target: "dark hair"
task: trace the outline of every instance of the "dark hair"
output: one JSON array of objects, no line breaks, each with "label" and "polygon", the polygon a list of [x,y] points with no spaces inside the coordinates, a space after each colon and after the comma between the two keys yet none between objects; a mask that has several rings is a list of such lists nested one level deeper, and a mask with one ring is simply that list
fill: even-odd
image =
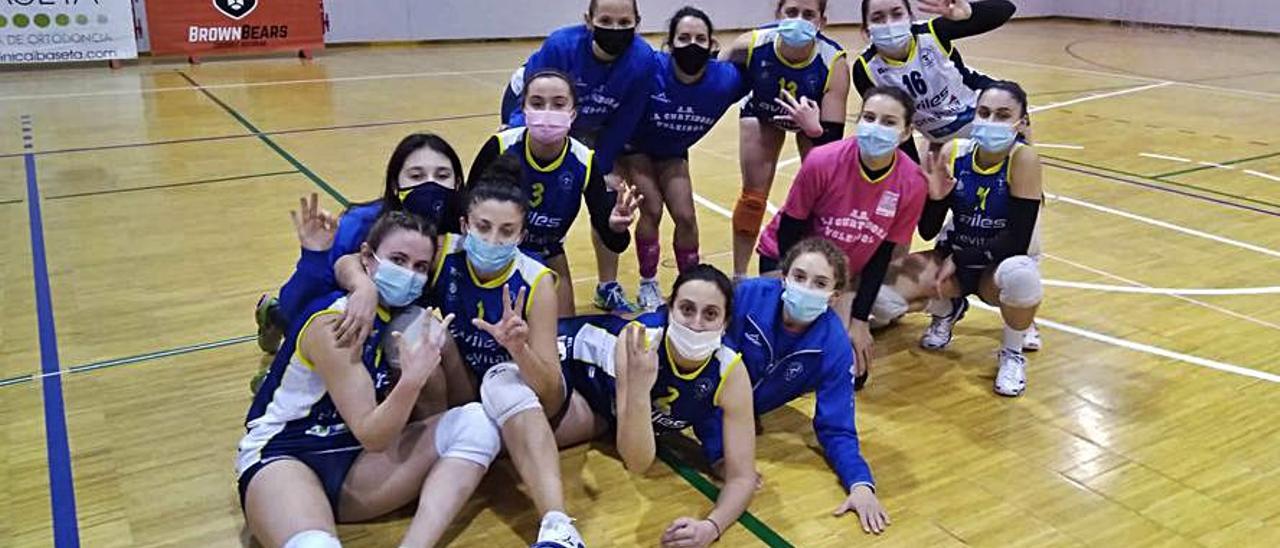
[{"label": "dark hair", "polygon": [[707,27],[709,40],[714,40],[714,27],[710,18],[705,12],[695,7],[690,6],[686,6],[679,9],[669,21],[669,31],[666,43],[669,47],[674,47],[674,40],[676,33],[678,23],[686,17],[693,17],[701,20]]},{"label": "dark hair", "polygon": [[385,178],[384,194],[382,200],[385,210],[404,210],[403,204],[399,197],[399,176],[409,156],[420,149],[429,148],[446,156],[449,160],[455,176],[455,188],[461,189],[464,185],[464,178],[461,159],[453,147],[444,138],[432,133],[414,133],[404,137],[395,148],[388,161]]},{"label": "dark hair", "polygon": [[902,105],[905,111],[905,124],[907,128],[911,128],[916,111],[914,103],[910,96],[900,88],[889,86],[876,86],[867,90],[862,99],[864,104],[872,97],[883,95],[891,98]]},{"label": "dark hair", "polygon": [[679,273],[678,277],[674,283],[667,303],[669,308],[673,308],[676,296],[683,285],[692,281],[705,281],[714,284],[724,297],[725,301],[725,320],[727,324],[732,315],[734,290],[732,282],[725,274],[714,266],[705,263],[701,263]]},{"label": "dark hair", "polygon": [[436,226],[431,220],[417,214],[402,210],[387,210],[382,213],[373,224],[365,240],[369,247],[376,250],[383,240],[395,230],[404,230],[416,232],[428,238],[434,244],[437,235]]},{"label": "dark hair", "polygon": [[1028,99],[1026,91],[1017,83],[1009,80],[999,80],[993,82],[980,92],[978,97],[980,100],[982,95],[991,90],[998,90],[1007,92],[1015,98],[1019,103],[1021,108],[1020,111],[1021,117],[1026,118],[1028,115]]},{"label": "dark hair", "polygon": [[[598,0],[590,0],[588,10],[588,16],[594,16],[597,8],[597,4]],[[632,0],[633,10],[634,16],[637,20],[637,24],[640,17],[638,9],[638,0]]]},{"label": "dark hair", "polygon": [[[819,8],[819,13],[825,16],[826,10],[827,10],[828,0],[818,0]],[[775,7],[775,12],[779,12],[782,8],[786,1],[787,0],[778,0],[778,4],[776,8]],[[867,0],[864,0],[864,11],[865,9],[865,4]]]},{"label": "dark hair", "polygon": [[497,201],[515,204],[521,213],[522,221],[529,205],[529,197],[522,184],[523,166],[514,155],[502,155],[487,167],[480,176],[467,187],[464,203],[466,207],[464,214],[469,213],[476,204],[487,201]]},{"label": "dark hair", "polygon": [[[869,4],[870,0],[861,0],[861,19],[864,30],[868,26],[867,17],[868,19]],[[909,0],[901,0],[907,11],[910,20],[914,20],[914,14]]]},{"label": "dark hair", "polygon": [[795,260],[802,255],[809,253],[817,253],[823,256],[830,265],[834,271],[834,289],[838,291],[843,290],[847,283],[848,275],[848,263],[845,253],[827,239],[816,237],[812,237],[803,240],[792,247],[784,257],[781,264],[781,272],[786,276]]},{"label": "dark hair", "polygon": [[529,87],[534,81],[544,78],[553,78],[561,80],[565,83],[569,90],[570,97],[576,109],[579,102],[574,77],[560,70],[552,68],[543,68],[531,74],[526,75],[524,88],[525,92],[522,100],[527,102],[529,96],[528,91]]}]

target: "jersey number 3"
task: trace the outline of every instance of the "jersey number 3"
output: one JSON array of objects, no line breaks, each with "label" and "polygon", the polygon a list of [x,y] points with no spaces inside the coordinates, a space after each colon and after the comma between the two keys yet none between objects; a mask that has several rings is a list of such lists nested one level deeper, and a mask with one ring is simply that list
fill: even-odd
[{"label": "jersey number 3", "polygon": [[540,207],[543,201],[545,192],[545,184],[539,182],[532,185],[532,190],[530,204],[534,208]]},{"label": "jersey number 3", "polygon": [[779,78],[779,85],[780,91],[786,91],[794,98],[798,99],[798,84],[794,81],[789,81],[784,78]]}]

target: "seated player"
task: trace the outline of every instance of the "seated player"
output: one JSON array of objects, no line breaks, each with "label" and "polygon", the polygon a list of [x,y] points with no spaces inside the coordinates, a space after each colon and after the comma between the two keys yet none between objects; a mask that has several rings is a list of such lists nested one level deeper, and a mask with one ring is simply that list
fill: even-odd
[{"label": "seated player", "polygon": [[[240,498],[249,529],[262,545],[295,548],[338,548],[335,523],[365,521],[391,512],[417,499],[417,509],[401,546],[432,546],[437,542],[477,485],[500,449],[499,433],[478,403],[459,407],[423,420],[409,420],[419,393],[438,366],[452,315],[440,320],[431,315],[416,341],[385,333],[390,314],[418,298],[435,255],[435,228],[421,216],[401,211],[388,211],[375,222],[359,252],[361,267],[377,282],[380,308],[371,334],[360,347],[340,347],[336,331],[348,297],[339,290],[311,301],[293,324],[246,416],[246,433],[238,447],[237,469]],[[302,241],[333,239],[333,225],[308,216],[298,224]],[[379,347],[388,338],[400,346],[401,370],[395,381]]]},{"label": "seated player", "polygon": [[721,338],[734,307],[730,279],[710,265],[701,264],[681,272],[672,289],[669,305],[630,321],[611,315],[578,317],[560,320],[560,337],[564,373],[574,391],[566,415],[555,432],[560,446],[574,445],[613,431],[617,448],[629,472],[643,473],[650,468],[657,454],[655,433],[674,432],[715,417],[723,423],[726,480],[713,509],[702,519],[683,517],[674,521],[661,536],[663,546],[708,546],[744,513],[755,491],[754,453],[755,437],[749,376],[739,365],[742,356],[722,344]]}]

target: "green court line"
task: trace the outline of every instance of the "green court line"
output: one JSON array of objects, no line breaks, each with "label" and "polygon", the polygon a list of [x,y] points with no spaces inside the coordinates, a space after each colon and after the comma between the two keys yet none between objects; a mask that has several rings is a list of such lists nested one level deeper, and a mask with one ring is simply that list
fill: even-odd
[{"label": "green court line", "polygon": [[344,208],[349,206],[350,202],[340,193],[288,152],[281,147],[237,111],[208,90],[180,69],[177,73],[219,106],[276,153],[341,204]]},{"label": "green court line", "polygon": [[29,375],[24,375],[0,380],[0,388],[14,385],[27,383],[32,381],[33,375],[27,374]]},{"label": "green court line", "polygon": [[[219,99],[183,72],[178,71],[183,77],[221,107],[275,151],[305,174],[316,184],[345,206],[349,205],[349,201],[317,175],[309,170],[291,155],[256,128],[234,109]],[[657,456],[697,490],[714,502],[720,490],[694,470],[660,448]],[[768,546],[778,548],[794,546],[749,512],[744,512],[739,521],[747,529]]]},{"label": "green court line", "polygon": [[[714,503],[720,491],[717,487],[688,465],[681,461],[664,448],[658,447],[656,456],[692,486]],[[794,546],[766,524],[748,511],[744,511],[738,520],[743,526],[768,546],[775,548],[793,548]]]},{"label": "green court line", "polygon": [[[62,370],[56,374],[65,375],[83,373],[104,369],[135,364],[235,345],[245,343],[256,339],[256,334],[237,337],[156,351],[130,356],[99,361],[75,366]],[[0,380],[0,388],[31,382],[46,375],[38,374],[29,374]]]},{"label": "green court line", "polygon": [[[1280,208],[1280,204],[1220,191],[1191,184],[1164,179],[1159,176],[1150,176],[1084,162],[1049,155],[1041,154],[1042,158],[1120,175],[1126,176],[1170,186],[1183,188],[1216,195],[1235,200],[1252,203],[1272,208]],[[1051,162],[1045,164],[1052,166]]]},{"label": "green court line", "polygon": [[[1175,171],[1154,175],[1153,178],[1161,178],[1178,176],[1207,170],[1212,169],[1216,169],[1212,166],[1198,166],[1200,167],[1191,168]],[[1267,154],[1223,162],[1219,164],[1229,166],[1244,163],[1280,156],[1280,151]]]},{"label": "green court line", "polygon": [[176,188],[208,184],[252,179],[286,175],[300,173],[296,170],[269,172],[200,180],[176,183],[138,187],[83,192],[45,197],[46,200],[64,199],[91,196],[132,192],[150,190]]}]

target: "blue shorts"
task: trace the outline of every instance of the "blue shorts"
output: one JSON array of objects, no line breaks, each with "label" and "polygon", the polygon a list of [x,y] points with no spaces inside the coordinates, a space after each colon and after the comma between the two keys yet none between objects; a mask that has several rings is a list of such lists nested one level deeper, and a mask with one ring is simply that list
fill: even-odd
[{"label": "blue shorts", "polygon": [[569,390],[582,396],[596,415],[606,418],[612,428],[616,427],[616,411],[615,407],[616,389],[616,382],[614,378],[598,367],[580,361],[572,360],[562,364],[562,372]]},{"label": "blue shorts", "polygon": [[556,242],[538,246],[522,244],[518,247],[521,251],[538,262],[544,264],[548,260],[565,254],[564,246],[563,242]]},{"label": "blue shorts", "polygon": [[265,466],[279,460],[288,459],[296,460],[306,465],[315,473],[321,484],[336,520],[342,487],[351,467],[364,449],[358,445],[352,447],[297,454],[285,454],[265,458],[247,468],[238,478],[238,488],[241,507],[243,512],[248,487],[253,479]]}]

